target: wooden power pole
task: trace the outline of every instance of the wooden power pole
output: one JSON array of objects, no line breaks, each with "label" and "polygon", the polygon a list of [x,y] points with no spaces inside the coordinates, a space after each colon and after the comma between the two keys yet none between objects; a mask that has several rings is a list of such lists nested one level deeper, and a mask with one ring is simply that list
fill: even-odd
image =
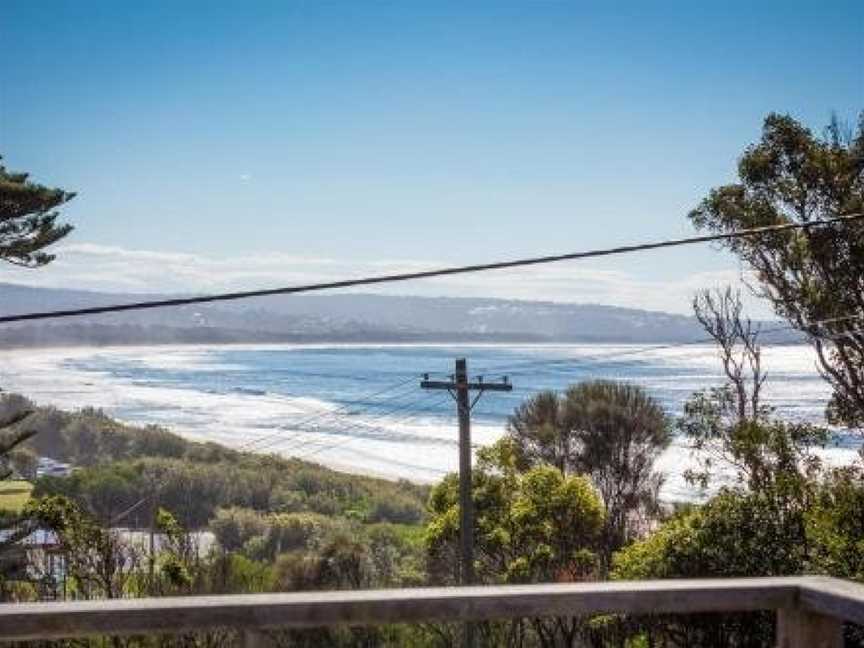
[{"label": "wooden power pole", "polygon": [[[431,381],[426,373],[420,385],[423,389],[447,390],[456,400],[459,425],[460,530],[460,580],[463,585],[474,584],[474,563],[473,559],[474,533],[472,487],[472,453],[470,427],[470,412],[485,391],[512,391],[512,385],[505,376],[500,382],[484,382],[481,375],[474,382],[469,381],[466,359],[460,358],[455,361],[455,372],[449,381]],[[473,631],[470,623],[466,628],[466,645],[473,646]],[[476,396],[471,400],[471,392],[476,392]]]}]

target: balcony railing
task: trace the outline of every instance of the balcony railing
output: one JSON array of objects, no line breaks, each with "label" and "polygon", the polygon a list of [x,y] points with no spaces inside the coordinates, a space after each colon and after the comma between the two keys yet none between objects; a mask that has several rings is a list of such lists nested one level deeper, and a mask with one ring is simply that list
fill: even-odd
[{"label": "balcony railing", "polygon": [[95,635],[169,634],[225,628],[239,629],[250,646],[264,642],[259,631],[264,629],[443,621],[468,621],[530,617],[575,616],[609,613],[651,614],[725,612],[776,610],[779,646],[783,648],[840,648],[843,621],[864,624],[864,586],[823,576],[695,580],[675,580],[410,589],[177,597],[0,605],[0,641],[74,638]]}]

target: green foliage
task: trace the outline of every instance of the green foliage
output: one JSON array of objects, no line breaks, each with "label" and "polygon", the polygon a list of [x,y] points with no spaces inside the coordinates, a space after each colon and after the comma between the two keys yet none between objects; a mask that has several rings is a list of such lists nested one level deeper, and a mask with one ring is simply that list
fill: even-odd
[{"label": "green foliage", "polygon": [[[214,585],[208,588],[209,591],[221,591],[235,593],[252,593],[268,591],[273,587],[272,566],[266,563],[251,560],[241,554],[231,554],[220,559],[212,566],[213,578],[222,580],[218,585]],[[224,580],[220,578],[224,576]]]},{"label": "green foliage", "polygon": [[55,210],[76,196],[60,189],[50,188],[28,181],[28,174],[12,172],[0,164],[0,259],[16,265],[34,268],[48,264],[55,256],[42,251],[67,235],[73,230],[72,225],[56,223],[59,213]]},{"label": "green foliage", "polygon": [[268,504],[268,510],[280,513],[287,513],[298,512],[304,510],[306,505],[305,503],[306,497],[303,491],[289,489],[282,487],[277,487],[271,494]]},{"label": "green foliage", "polygon": [[[604,508],[601,499],[587,477],[563,474],[557,467],[542,464],[522,472],[519,448],[512,438],[506,437],[497,443],[479,450],[472,491],[475,510],[475,571],[478,582],[490,584],[571,581],[594,577],[598,567],[597,551],[604,524]],[[459,539],[460,528],[458,480],[455,475],[449,475],[432,490],[429,505],[431,516],[426,535],[428,572],[431,583],[449,585],[458,583]],[[585,621],[577,618],[560,619],[533,619],[481,624],[479,630],[485,645],[517,645],[572,646],[585,627]],[[438,630],[445,636],[450,636],[452,628],[439,625]]]},{"label": "green foliage", "polygon": [[382,523],[365,527],[370,556],[375,573],[376,587],[417,586],[425,584],[426,577],[423,562],[423,530],[417,526],[401,525]]},{"label": "green foliage", "polygon": [[[722,577],[789,575],[804,573],[806,564],[806,544],[803,537],[803,511],[779,511],[775,500],[760,493],[755,494],[724,490],[702,507],[675,517],[645,539],[626,548],[616,555],[613,578],[626,579]],[[637,628],[674,645],[737,646],[773,646],[774,621],[771,614],[755,613],[751,614],[670,616],[644,620]]]},{"label": "green foliage", "polygon": [[[864,340],[856,333],[864,308],[860,279],[864,272],[864,222],[859,221],[803,230],[780,232],[762,236],[731,239],[723,244],[749,265],[758,281],[761,294],[770,300],[777,314],[807,335],[817,352],[821,369],[835,391],[828,412],[830,419],[855,426],[864,423]],[[856,129],[846,136],[835,119],[822,139],[787,115],[770,114],[765,120],[761,140],[746,149],[738,164],[738,182],[713,189],[688,218],[698,229],[713,232],[727,232],[753,227],[792,222],[805,223],[817,219],[864,212],[864,112]]]},{"label": "green foliage", "polygon": [[424,516],[424,508],[415,495],[409,494],[399,494],[389,498],[376,498],[371,507],[368,519],[372,522],[381,522],[386,521],[403,524],[419,524]]},{"label": "green foliage", "polygon": [[[754,492],[726,488],[701,507],[692,508],[673,517],[646,538],[624,549],[615,556],[613,578],[623,579],[729,577],[790,575],[816,573],[864,581],[864,481],[859,471],[851,468],[836,470],[822,479],[809,481],[805,494],[795,499],[766,487]],[[683,636],[695,645],[771,646],[773,639],[773,621],[770,615],[758,614],[738,615],[667,617],[641,621],[635,624],[636,629],[681,645]]]},{"label": "green foliage", "polygon": [[[222,592],[246,592],[282,589],[420,585],[425,582],[421,525],[428,487],[340,473],[316,465],[286,458],[235,452],[216,444],[191,443],[157,427],[138,428],[118,423],[95,409],[69,413],[47,408],[35,408],[36,425],[45,436],[33,448],[60,460],[85,464],[64,477],[42,477],[33,490],[38,497],[27,512],[34,523],[57,532],[72,558],[69,591],[82,598]],[[117,524],[118,515],[125,527],[148,528],[155,521],[158,551],[152,558],[126,534],[106,528]],[[187,528],[211,528],[221,550],[202,556]]]},{"label": "green foliage", "polygon": [[[37,433],[26,445],[38,455],[49,457],[78,466],[87,466],[142,457],[182,458],[204,444],[193,444],[176,435],[156,426],[137,427],[124,424],[112,419],[100,410],[85,408],[75,412],[65,412],[52,407],[37,407],[27,399],[17,395],[4,395],[0,401],[20,403],[17,407],[25,407],[33,412],[26,426]],[[236,454],[224,448],[227,453]],[[199,456],[206,455],[199,450]]]},{"label": "green foliage", "polygon": [[321,544],[324,538],[333,533],[340,525],[330,517],[314,513],[294,513],[290,514],[276,514],[268,517],[267,539],[273,555],[286,551],[303,548],[313,548]]},{"label": "green foliage", "polygon": [[239,551],[244,557],[257,563],[275,565],[275,586],[286,589],[347,587],[356,582],[379,587],[422,584],[425,579],[422,561],[422,527],[384,523],[366,525],[346,519],[333,518],[310,512],[266,515],[247,509],[221,509],[210,525],[223,551]]},{"label": "green foliage", "polygon": [[176,591],[185,592],[189,591],[193,581],[194,562],[196,557],[189,537],[183,528],[172,514],[163,508],[159,508],[156,512],[154,527],[164,540],[164,545],[158,558],[160,573],[166,580],[169,587]]},{"label": "green foliage", "polygon": [[358,589],[371,587],[374,580],[374,566],[368,545],[349,536],[340,534],[321,549],[316,578],[316,585],[334,589]]},{"label": "green foliage", "polygon": [[91,516],[82,510],[66,497],[54,496],[40,499],[32,499],[25,509],[24,515],[38,526],[56,534],[62,551],[66,557],[66,566],[69,585],[81,598],[117,598],[123,596],[128,585],[133,581],[141,560],[141,554],[116,531],[102,526]]},{"label": "green foliage", "polygon": [[276,588],[286,590],[337,589],[354,589],[370,587],[375,580],[374,566],[368,544],[339,533],[317,551],[307,551],[299,550],[282,554],[275,563],[274,571]]},{"label": "green foliage", "polygon": [[33,409],[30,403],[25,399],[11,395],[3,394],[0,398],[0,480],[7,480],[16,473],[12,464],[14,457],[13,453],[21,451],[23,444],[32,439],[37,432],[33,425]]},{"label": "green foliage", "polygon": [[690,552],[694,551],[695,540],[704,520],[702,509],[694,509],[673,517],[641,541],[632,544],[615,554],[613,571],[611,575],[614,579],[633,580],[672,578],[677,577],[685,570],[682,566],[690,564]]},{"label": "green foliage", "polygon": [[762,351],[758,329],[743,314],[741,295],[728,288],[717,292],[703,291],[694,300],[694,311],[697,318],[716,343],[726,380],[721,386],[697,392],[685,403],[683,414],[676,423],[678,428],[693,450],[698,467],[684,473],[687,480],[706,489],[718,465],[732,469],[739,485],[747,488],[750,493],[763,495],[773,501],[779,511],[800,510],[806,506],[814,479],[820,475],[822,465],[813,448],[827,444],[830,436],[825,428],[806,423],[784,421],[775,417],[773,409],[762,402],[761,396],[766,377],[762,368]]},{"label": "green foliage", "polygon": [[508,419],[507,424],[508,435],[515,443],[519,451],[517,458],[520,469],[525,469],[529,466],[547,464],[557,467],[562,473],[572,472],[575,468],[578,445],[577,432],[569,424],[566,410],[567,406],[566,399],[550,389],[538,393],[522,402]]},{"label": "green foliage", "polygon": [[6,481],[15,476],[16,470],[20,471],[21,446],[36,433],[27,425],[32,411],[24,399],[4,398],[0,402],[0,483],[4,487],[0,499],[0,529],[6,533],[0,545],[0,591],[5,597],[10,589],[6,582],[17,578],[26,567],[26,560],[18,542],[28,535],[32,529],[26,518],[19,514],[29,500],[32,488],[29,484],[23,485],[18,481]]},{"label": "green foliage", "polygon": [[304,512],[305,513],[273,514],[259,517],[261,527],[256,534],[247,538],[243,544],[243,552],[250,558],[272,562],[280,553],[301,550],[318,550],[329,539],[339,532],[347,532],[349,526],[346,520],[330,517],[316,513]]},{"label": "green foliage", "polygon": [[132,513],[123,518],[124,524],[140,528],[148,525],[152,515],[151,507],[133,508],[141,498],[155,493],[159,504],[172,511],[186,528],[205,527],[219,508],[242,507],[264,512],[297,512],[310,511],[333,517],[349,517],[371,522],[417,523],[422,520],[428,487],[341,473],[313,464],[277,456],[237,452],[213,443],[194,443],[155,426],[139,427],[122,424],[97,410],[87,409],[72,413],[38,407],[19,397],[6,397],[20,400],[19,405],[33,408],[32,427],[40,433],[27,442],[34,452],[82,467],[67,477],[42,477],[36,485],[35,495],[63,494],[71,497],[101,519],[108,520],[133,507]]},{"label": "green foliage", "polygon": [[[596,559],[595,550],[604,519],[603,504],[590,482],[582,476],[565,476],[556,468],[540,466],[521,473],[515,469],[517,452],[514,445],[506,439],[479,451],[473,486],[475,513],[475,567],[479,581],[491,583],[512,583],[579,579],[592,572]],[[434,488],[430,499],[431,519],[426,531],[431,575],[438,582],[453,583],[457,571],[455,561],[459,533],[458,480],[451,475]]]},{"label": "green foliage", "polygon": [[215,516],[209,523],[209,528],[213,533],[220,546],[227,551],[237,551],[254,537],[263,535],[266,529],[266,524],[262,515],[255,511],[238,507],[233,507],[226,509],[218,509]]},{"label": "green foliage", "polygon": [[810,549],[810,571],[864,582],[864,477],[858,468],[844,468],[833,471],[817,490],[812,505],[805,514],[807,536]]},{"label": "green foliage", "polygon": [[[411,496],[403,494],[393,482],[358,476],[340,474],[322,467],[310,467],[294,460],[248,454],[213,463],[194,462],[187,459],[143,458],[93,466],[77,470],[67,477],[43,477],[35,483],[35,495],[64,494],[76,500],[101,519],[111,519],[127,510],[144,496],[155,493],[158,503],[172,511],[187,528],[205,527],[219,508],[242,507],[264,512],[270,510],[272,492],[277,488],[297,495],[295,508],[334,517],[353,517],[365,520],[401,522],[416,516],[405,514],[406,507],[416,511],[422,504],[417,496],[413,506],[407,503]],[[124,524],[139,528],[149,525],[150,513],[148,507],[140,507],[124,517]],[[310,475],[317,475],[312,496],[298,487],[297,472],[308,486]],[[378,504],[389,499],[401,504],[389,508]]]},{"label": "green foliage", "polygon": [[[827,440],[827,431],[807,424],[790,423],[773,418],[773,412],[759,401],[763,378],[758,334],[740,314],[740,300],[727,291],[714,301],[709,294],[695,301],[697,316],[717,342],[728,382],[722,386],[697,393],[686,403],[678,427],[697,454],[701,466],[685,476],[705,488],[719,464],[732,469],[738,483],[737,489],[723,489],[703,506],[680,513],[642,541],[624,549],[615,557],[615,578],[669,578],[795,575],[812,569],[812,541],[807,522],[822,473],[821,464],[811,447]],[[678,645],[769,646],[774,640],[774,624],[770,614],[703,615],[631,620],[637,631],[646,632],[650,638]]]},{"label": "green foliage", "polygon": [[683,414],[676,425],[697,453],[700,468],[686,472],[687,479],[703,488],[707,487],[718,466],[724,464],[734,469],[738,481],[754,492],[772,488],[788,490],[799,489],[820,471],[821,462],[812,448],[826,445],[830,433],[824,428],[804,422],[791,423],[772,418],[770,409],[763,408],[754,416],[740,418],[737,413],[737,396],[732,384],[717,388],[712,388],[695,393],[685,404]]},{"label": "green foliage", "polygon": [[192,578],[185,564],[173,554],[166,554],[160,562],[160,570],[166,577],[171,586],[178,589],[185,589],[191,584]]},{"label": "green foliage", "polygon": [[549,391],[539,393],[521,404],[508,420],[508,435],[517,449],[514,466],[522,470],[529,466],[552,465],[564,473],[577,473],[589,476],[599,492],[607,512],[602,548],[603,567],[607,567],[612,553],[632,539],[636,518],[647,518],[656,513],[659,489],[664,479],[654,469],[654,462],[671,441],[670,427],[662,407],[642,389],[634,385],[609,381],[588,381],[571,386],[562,395]]},{"label": "green foliage", "polygon": [[701,507],[674,517],[645,539],[626,548],[616,555],[614,575],[618,578],[668,578],[722,576],[728,577],[785,575],[802,574],[807,564],[806,544],[804,536],[804,508],[778,507],[778,500],[764,493],[750,493],[726,489]]}]

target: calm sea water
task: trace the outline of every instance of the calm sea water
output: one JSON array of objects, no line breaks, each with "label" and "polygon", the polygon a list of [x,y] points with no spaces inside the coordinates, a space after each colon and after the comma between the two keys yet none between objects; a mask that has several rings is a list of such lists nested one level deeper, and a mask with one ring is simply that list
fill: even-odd
[{"label": "calm sea water", "polygon": [[[22,392],[39,402],[66,408],[94,406],[128,422],[161,424],[191,438],[214,440],[234,447],[298,456],[342,469],[431,482],[456,466],[457,453],[454,403],[447,393],[421,390],[418,385],[424,372],[443,378],[451,373],[455,357],[467,357],[471,373],[492,381],[506,374],[515,388],[509,393],[487,392],[474,407],[472,432],[476,444],[490,443],[500,436],[507,417],[522,400],[541,389],[559,389],[584,379],[603,378],[628,381],[645,387],[674,416],[691,392],[721,383],[721,367],[712,346],[661,347],[593,345],[527,346],[336,345],[324,346],[145,347],[86,350],[81,349],[7,352],[0,379],[3,389]],[[763,360],[769,374],[766,397],[787,418],[820,421],[830,391],[816,371],[812,353],[807,347],[768,347]],[[659,463],[668,476],[663,495],[672,500],[699,497],[680,478],[691,459],[686,445],[676,441]],[[824,454],[832,463],[851,460],[858,438],[843,434]]]}]

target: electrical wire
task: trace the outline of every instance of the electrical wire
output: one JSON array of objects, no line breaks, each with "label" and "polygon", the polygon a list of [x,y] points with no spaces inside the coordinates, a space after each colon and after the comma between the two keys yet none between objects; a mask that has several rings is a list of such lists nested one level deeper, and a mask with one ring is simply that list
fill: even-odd
[{"label": "electrical wire", "polygon": [[538,265],[566,261],[609,256],[710,242],[722,241],[796,230],[807,230],[811,228],[856,221],[864,217],[864,213],[856,213],[803,223],[784,223],[723,233],[642,243],[617,247],[480,264],[446,267],[425,271],[375,276],[279,288],[223,293],[207,295],[135,302],[102,306],[35,312],[0,317],[0,324],[17,322],[82,316],[134,310],[138,310],[227,301],[257,297],[294,294],[405,281]]},{"label": "electrical wire", "polygon": [[[721,241],[773,233],[851,222],[864,218],[864,212],[804,223],[787,223],[718,234],[660,241],[573,253],[527,258],[483,264],[449,267],[426,271],[377,276],[281,288],[225,293],[193,297],[146,301],[84,308],[34,312],[0,317],[0,324],[27,321],[61,318],[225,301],[268,296],[293,294],[343,288],[487,271],[614,255],[709,242]],[[714,341],[708,338],[702,341],[645,347],[641,349],[627,350],[613,356],[607,355],[600,358],[606,360],[615,357]],[[160,492],[164,484],[113,518],[114,523],[126,517]],[[312,418],[308,421],[336,416],[351,406],[344,405]],[[568,361],[537,361],[509,367],[509,371],[522,367],[541,364],[546,367]],[[250,447],[272,438],[268,436],[243,445]],[[413,379],[409,378],[398,385],[389,387],[379,393],[385,393]],[[315,451],[310,456],[336,447],[332,446]],[[847,332],[834,337],[824,336],[825,340],[852,334]],[[485,368],[480,370],[485,373],[496,369]],[[344,443],[356,439],[350,436]],[[841,321],[841,317],[829,321]],[[276,443],[284,443],[283,438]]]},{"label": "electrical wire", "polygon": [[[112,524],[119,522],[148,502],[159,496],[168,483],[166,477],[161,483],[156,486],[152,492],[141,498],[132,505],[117,515],[112,518]],[[392,391],[416,379],[413,375],[383,389],[375,391],[361,398],[371,399]],[[336,412],[350,408],[354,401],[352,403],[346,404],[335,410],[327,412],[326,415],[332,415]],[[252,445],[258,440],[252,440],[254,441],[234,449],[242,452],[244,447]],[[311,417],[314,419],[318,417]]]},{"label": "electrical wire", "polygon": [[[625,357],[658,351],[712,343],[716,340],[710,336],[702,339],[683,342],[647,345],[633,349],[624,349],[620,351],[607,354],[581,357],[576,360],[592,360],[600,362],[621,357]],[[562,360],[531,360],[508,365],[496,365],[474,369],[474,373],[493,377],[501,375],[509,375],[521,373],[524,369],[536,367],[551,367],[572,364],[572,360],[560,359]],[[816,327],[837,322],[864,319],[864,314],[857,314],[847,316],[830,318],[808,323],[807,327]],[[767,334],[800,330],[798,326],[788,325],[783,325],[760,330],[759,334]],[[830,336],[807,333],[807,335],[824,339],[834,339]],[[843,334],[836,334],[832,337],[839,338],[855,332],[848,332]],[[781,346],[779,342],[772,346]]]},{"label": "electrical wire", "polygon": [[[390,432],[379,425],[373,425],[366,421],[383,420],[386,416],[388,422],[399,422],[402,418],[409,419],[413,417],[415,412],[435,411],[435,409],[416,407],[421,403],[428,399],[428,395],[424,393],[421,397],[415,398],[410,401],[379,412],[370,412],[365,421],[355,420],[349,420],[342,423],[333,423],[334,428],[337,424],[341,432],[352,430],[370,430],[374,432]],[[307,436],[311,434],[329,434],[325,432],[306,430],[299,434]],[[403,414],[394,420],[391,416],[397,412],[408,410],[408,415]],[[277,439],[266,447],[281,445],[285,440]],[[283,452],[292,449],[297,446],[291,446],[287,448],[283,448]],[[302,438],[297,443],[304,443]]]},{"label": "electrical wire", "polygon": [[[349,403],[332,410],[326,410],[317,414],[292,424],[281,426],[280,431],[273,432],[257,439],[252,440],[236,448],[237,450],[246,451],[253,450],[260,451],[262,443],[267,444],[267,442],[273,439],[285,437],[285,430],[294,430],[302,426],[308,426],[329,419],[337,419],[340,417],[347,416],[352,407]],[[375,404],[379,406],[386,403],[397,401],[416,394],[416,389],[412,387],[386,399],[382,400]],[[297,432],[292,435],[297,436],[305,432]],[[390,390],[384,390],[378,393],[384,393]],[[407,380],[414,380],[413,376]]]},{"label": "electrical wire", "polygon": [[[371,425],[364,421],[349,421],[343,424],[334,424],[333,428],[338,426],[341,436],[350,431],[367,431],[366,438],[370,438],[368,431],[376,432],[380,438],[382,432],[392,436],[389,430],[380,426]],[[424,398],[420,398],[385,411],[372,413],[369,418],[374,419],[389,416],[398,411],[410,409],[410,413],[405,419],[413,418],[415,412],[427,411],[427,409],[414,407],[417,403],[422,402]],[[288,452],[308,442],[299,437],[289,448],[282,447],[282,452]],[[278,447],[292,439],[278,439],[266,445],[267,448]],[[312,434],[328,434],[318,431],[307,430],[297,433],[297,436],[308,436]],[[395,420],[390,419],[388,422],[392,423],[399,422],[399,418]],[[364,435],[359,434],[350,438],[360,438]],[[263,448],[259,447],[256,451],[261,452]],[[446,440],[439,440],[442,444]]]},{"label": "electrical wire", "polygon": [[[379,390],[360,396],[353,400],[347,402],[332,410],[324,410],[297,423],[301,425],[310,423],[320,419],[332,416],[336,416],[342,413],[347,412],[353,407],[371,400],[398,389],[415,380],[415,376],[410,376],[396,383]],[[264,436],[249,441],[235,448],[235,450],[242,451],[246,450],[260,442],[267,440],[280,433],[270,433]],[[399,398],[410,393],[414,393],[413,388],[396,395],[391,398]]]},{"label": "electrical wire", "polygon": [[[412,381],[416,378],[413,376],[344,404],[338,408],[320,413],[291,426],[305,425],[330,418],[337,419],[353,406],[391,392]],[[304,443],[299,437],[310,434],[309,430],[295,433],[287,439],[280,433],[274,433],[239,446],[235,450],[242,451],[251,448],[259,452],[267,448],[276,447],[292,441]],[[594,361],[602,361],[654,351],[683,347],[713,342],[714,338],[706,338],[702,340],[661,345],[652,345],[634,349],[626,349],[616,353],[593,357]],[[493,371],[503,370],[510,374],[535,366],[546,368],[551,366],[572,365],[572,360],[536,360],[505,366],[487,367],[476,370],[488,375]],[[114,523],[124,518],[158,495],[166,484],[162,483],[153,493],[146,496],[113,518]],[[294,455],[293,458],[302,460],[347,444],[360,438],[354,435],[343,440],[312,451],[304,455]],[[817,327],[837,322],[861,319],[864,315],[857,314],[826,319],[808,323],[806,327]],[[386,416],[411,406],[423,400],[422,398],[402,403],[386,411],[372,414],[372,418]],[[808,334],[823,339],[834,340],[856,334],[864,333],[864,329],[826,335]],[[355,430],[359,428],[385,430],[362,421],[349,421],[343,430]],[[773,333],[800,329],[795,326],[786,325],[764,329],[759,333]],[[414,393],[413,388],[385,399],[382,403],[399,401]],[[405,419],[416,418],[416,412],[425,410],[415,408]],[[532,392],[543,391],[539,389],[521,388],[522,392]],[[432,468],[418,467],[424,470],[443,472]],[[299,446],[292,446],[282,451],[287,452]],[[439,374],[448,375],[443,372],[427,372],[431,374]],[[253,447],[265,441],[263,446]],[[440,402],[447,400],[445,395]]]},{"label": "electrical wire", "polygon": [[[438,412],[440,406],[449,399],[449,395],[438,396],[436,401],[430,406],[426,408],[417,408],[411,411],[408,415],[389,421],[391,424],[400,423],[415,419],[419,413],[428,412]],[[329,444],[324,447],[316,449],[308,453],[299,455],[293,455],[294,458],[304,460],[330,450],[347,445],[349,443],[358,440],[358,436],[350,436],[335,443]],[[435,472],[447,472],[429,467],[423,467],[423,469]],[[457,445],[454,440],[447,445]],[[366,455],[375,456],[367,452]],[[428,395],[427,398],[435,398]],[[435,440],[443,442],[447,440]]]}]

